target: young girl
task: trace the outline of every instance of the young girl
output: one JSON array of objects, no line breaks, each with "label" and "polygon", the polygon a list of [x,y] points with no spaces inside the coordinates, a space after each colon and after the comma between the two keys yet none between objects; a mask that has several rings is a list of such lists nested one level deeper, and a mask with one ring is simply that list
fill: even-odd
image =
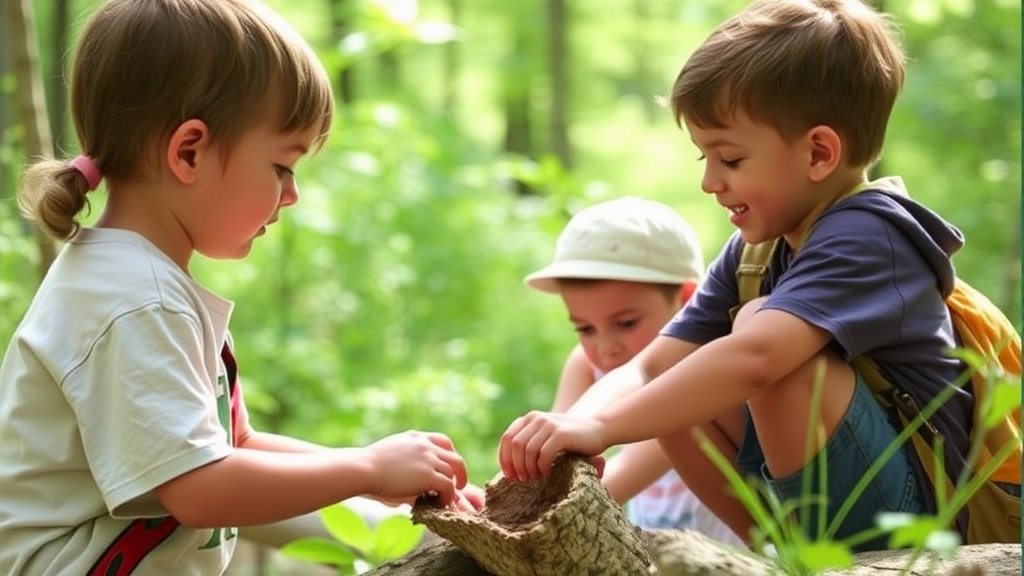
[{"label": "young girl", "polygon": [[[552,411],[565,412],[604,374],[624,364],[650,343],[689,299],[703,273],[702,249],[690,225],[673,209],[661,203],[636,197],[625,197],[591,206],[576,213],[560,234],[552,263],[525,278],[528,286],[537,290],[560,295],[580,340],[565,361]],[[743,542],[702,503],[677,474],[656,440],[629,445],[608,461],[601,481],[615,500],[625,504],[630,521],[643,528],[689,528],[736,546]]]},{"label": "young girl", "polygon": [[[236,527],[284,520],[360,494],[396,502],[434,491],[446,504],[456,500],[467,476],[464,463],[445,435],[406,431],[363,448],[332,449],[250,428],[228,330],[233,304],[199,285],[189,274],[189,261],[195,252],[216,258],[244,258],[257,237],[299,198],[294,172],[298,159],[324,142],[334,112],[329,78],[307,44],[276,15],[252,0],[111,0],[101,5],[82,32],[71,74],[72,111],[83,155],[68,163],[47,160],[29,168],[22,183],[21,204],[52,236],[69,242],[54,263],[10,343],[0,370],[0,574],[221,574],[233,552]],[[107,182],[108,201],[94,228],[80,228],[74,219],[102,178]]]}]

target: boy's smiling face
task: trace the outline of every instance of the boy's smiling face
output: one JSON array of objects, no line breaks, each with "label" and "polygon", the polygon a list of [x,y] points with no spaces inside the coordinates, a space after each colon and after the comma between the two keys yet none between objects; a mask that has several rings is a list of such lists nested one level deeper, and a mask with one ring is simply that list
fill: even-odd
[{"label": "boy's smiling face", "polygon": [[728,210],[732,224],[738,228],[745,242],[756,243],[786,235],[800,228],[818,200],[809,169],[812,163],[812,148],[808,139],[800,135],[788,143],[775,128],[753,122],[742,113],[737,113],[724,128],[700,127],[685,118],[685,125],[693,141],[701,152],[705,166],[701,186],[706,193],[714,194],[718,203]]},{"label": "boy's smiling face", "polygon": [[605,280],[579,284],[560,284],[560,293],[584,351],[591,364],[605,373],[627,362],[655,338],[663,327],[677,311],[680,303],[667,297],[665,287],[643,283],[612,280]]}]

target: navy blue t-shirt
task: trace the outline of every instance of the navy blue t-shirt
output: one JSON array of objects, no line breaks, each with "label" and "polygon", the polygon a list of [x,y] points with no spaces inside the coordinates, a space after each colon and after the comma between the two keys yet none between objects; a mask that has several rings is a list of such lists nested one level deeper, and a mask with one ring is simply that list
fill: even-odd
[{"label": "navy blue t-shirt", "polygon": [[[935,213],[904,195],[869,190],[839,201],[822,213],[796,255],[784,241],[776,250],[761,293],[768,296],[763,308],[785,311],[832,334],[834,349],[847,360],[864,353],[875,360],[883,374],[923,407],[941,389],[957,381],[966,366],[944,352],[958,345],[944,299],[952,290],[955,273],[949,257],[964,244],[961,233]],[[731,333],[729,309],[738,303],[737,267],[744,242],[736,233],[709,268],[706,279],[686,307],[663,329],[663,334],[701,345]],[[965,386],[931,419],[946,440],[946,464],[951,473],[959,473],[967,450],[973,405],[970,385]],[[920,486],[931,486],[917,465]],[[934,511],[934,503],[928,494],[929,507]]]}]

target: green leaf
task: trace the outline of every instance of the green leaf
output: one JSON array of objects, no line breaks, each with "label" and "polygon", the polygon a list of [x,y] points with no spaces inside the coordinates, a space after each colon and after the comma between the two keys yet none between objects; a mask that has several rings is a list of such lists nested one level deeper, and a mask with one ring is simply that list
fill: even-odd
[{"label": "green leaf", "polygon": [[881,512],[876,515],[876,524],[882,529],[889,532],[908,526],[914,523],[918,518],[912,514],[901,512]]},{"label": "green leaf", "polygon": [[413,524],[409,517],[402,515],[386,517],[378,524],[375,534],[374,556],[382,563],[403,556],[418,545],[425,530],[425,526]]},{"label": "green leaf", "polygon": [[364,553],[373,549],[373,535],[366,523],[358,514],[343,504],[339,503],[323,509],[321,513],[324,524],[329,533],[340,542],[360,552]]},{"label": "green leaf", "polygon": [[1020,382],[1007,381],[997,382],[989,389],[990,397],[983,415],[983,424],[985,431],[994,428],[1009,412],[1021,406],[1021,397],[1022,387]]},{"label": "green leaf", "polygon": [[854,557],[851,551],[844,545],[829,541],[819,541],[815,542],[799,542],[793,543],[796,547],[800,563],[812,573],[820,571],[826,568],[845,568],[853,566]]},{"label": "green leaf", "polygon": [[282,547],[280,553],[288,557],[300,560],[343,567],[351,567],[355,560],[354,554],[348,549],[336,542],[320,538],[304,538],[292,542]]},{"label": "green leaf", "polygon": [[933,533],[947,531],[946,527],[935,517],[920,516],[915,518],[911,521],[893,530],[889,543],[891,548],[897,548],[910,547],[919,549],[925,547],[926,543],[930,541]]}]

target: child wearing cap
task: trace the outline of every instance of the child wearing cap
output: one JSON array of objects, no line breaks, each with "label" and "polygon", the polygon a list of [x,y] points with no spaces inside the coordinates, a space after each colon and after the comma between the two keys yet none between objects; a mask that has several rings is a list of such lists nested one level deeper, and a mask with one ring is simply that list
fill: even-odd
[{"label": "child wearing cap", "polygon": [[[636,197],[626,197],[594,205],[578,212],[559,235],[552,263],[524,279],[530,288],[560,295],[580,340],[565,360],[552,411],[565,411],[602,375],[628,361],[656,337],[661,329],[689,299],[704,271],[699,243],[689,224],[673,209],[661,203]],[[629,520],[642,528],[692,528],[724,542],[741,545],[741,541],[687,488],[655,439],[627,446],[607,462],[602,482],[616,502],[625,503]]]}]

